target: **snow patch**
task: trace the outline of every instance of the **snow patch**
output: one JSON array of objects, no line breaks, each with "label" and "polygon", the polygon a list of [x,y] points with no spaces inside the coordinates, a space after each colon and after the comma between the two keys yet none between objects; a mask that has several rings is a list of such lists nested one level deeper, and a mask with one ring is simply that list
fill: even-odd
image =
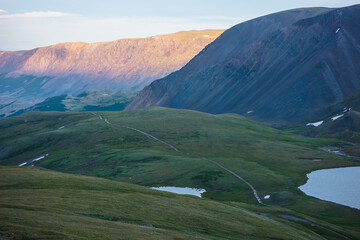
[{"label": "snow patch", "polygon": [[46,157],[47,156],[49,155],[47,154],[45,154],[45,155],[35,159],[31,160],[31,162],[39,161],[40,160]]},{"label": "snow patch", "polygon": [[320,122],[315,122],[306,124],[306,126],[315,126],[316,127],[321,125],[324,121],[318,121]]},{"label": "snow patch", "polygon": [[270,197],[270,195],[267,195],[262,198],[264,199],[269,199]]},{"label": "snow patch", "polygon": [[203,37],[210,37],[210,35],[203,35]]},{"label": "snow patch", "polygon": [[345,115],[343,114],[339,114],[341,115],[338,115],[334,117],[332,117],[333,122],[334,121],[337,120],[337,119],[342,117],[343,116]]},{"label": "snow patch", "polygon": [[350,108],[345,107],[343,110],[343,113],[345,113],[351,110],[353,108],[349,107]]},{"label": "snow patch", "polygon": [[340,30],[340,29],[339,27],[336,31],[337,34]]},{"label": "snow patch", "polygon": [[62,126],[58,128],[59,130],[64,128],[66,126]]},{"label": "snow patch", "polygon": [[249,114],[255,111],[251,110],[246,113]]},{"label": "snow patch", "polygon": [[[42,159],[46,157],[47,156],[49,155],[47,154],[44,155],[34,159],[30,160],[18,165],[19,166],[23,166],[30,163],[41,160]],[[32,166],[34,166],[33,164]]]}]

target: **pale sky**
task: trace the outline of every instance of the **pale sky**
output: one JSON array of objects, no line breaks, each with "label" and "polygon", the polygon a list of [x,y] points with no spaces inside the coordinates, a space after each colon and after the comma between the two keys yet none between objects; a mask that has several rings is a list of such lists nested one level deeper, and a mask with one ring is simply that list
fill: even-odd
[{"label": "pale sky", "polygon": [[64,42],[82,41],[87,42],[109,41],[123,38],[146,37],[186,30],[217,29],[225,29],[247,20],[264,15],[284,10],[302,7],[339,7],[360,4],[360,0],[246,0],[138,0],[0,0],[0,50],[24,50]]}]

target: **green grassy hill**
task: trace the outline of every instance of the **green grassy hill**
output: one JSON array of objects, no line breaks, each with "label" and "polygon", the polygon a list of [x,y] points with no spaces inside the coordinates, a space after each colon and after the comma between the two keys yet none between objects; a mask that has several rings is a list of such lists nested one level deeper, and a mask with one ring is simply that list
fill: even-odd
[{"label": "green grassy hill", "polygon": [[152,190],[136,185],[111,181],[105,179],[65,174],[46,170],[27,167],[0,167],[1,176],[0,185],[1,189],[0,202],[0,220],[1,224],[0,239],[6,239],[12,237],[19,239],[265,239],[321,239],[320,236],[306,229],[300,225],[295,227],[289,226],[285,223],[254,213],[243,208],[205,199],[189,196],[184,196]]},{"label": "green grassy hill", "polygon": [[[253,211],[267,215],[278,221],[286,221],[280,215],[287,213],[311,220],[318,225],[301,222],[307,228],[330,239],[338,239],[340,236],[319,226],[323,227],[352,238],[360,238],[358,231],[359,227],[360,211],[308,197],[296,188],[306,182],[306,173],[318,169],[335,167],[360,165],[359,162],[343,157],[331,155],[319,149],[319,147],[339,144],[337,140],[306,138],[259,125],[243,117],[234,114],[214,115],[192,111],[159,108],[120,112],[76,113],[53,112],[39,113],[32,112],[0,121],[0,165],[18,165],[32,159],[48,154],[44,159],[28,164],[64,172],[93,176],[124,182],[134,183],[145,186],[183,186],[203,188],[207,190],[203,197],[224,202],[230,202]],[[262,201],[271,207],[259,205],[248,185],[213,162],[214,161],[242,177],[254,187]],[[162,143],[126,127],[135,128],[150,134],[163,141],[177,148],[179,152]],[[272,195],[268,200],[262,198],[266,195]],[[290,224],[299,224],[297,220]]]}]

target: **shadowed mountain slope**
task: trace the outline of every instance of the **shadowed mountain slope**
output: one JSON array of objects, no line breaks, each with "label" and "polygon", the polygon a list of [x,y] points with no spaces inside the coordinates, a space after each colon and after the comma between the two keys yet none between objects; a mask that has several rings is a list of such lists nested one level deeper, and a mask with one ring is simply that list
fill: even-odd
[{"label": "shadowed mountain slope", "polygon": [[360,4],[351,7],[335,9],[314,8],[290,10],[262,17],[237,25],[223,33],[218,39],[208,46],[182,69],[162,79],[156,81],[139,93],[126,109],[132,109],[153,106],[161,106],[192,109],[213,113],[221,113],[230,112],[242,114],[258,121],[274,124],[300,123],[325,116],[334,111],[340,110],[343,106],[339,105],[332,109],[327,107],[349,96],[354,94],[360,90]]}]

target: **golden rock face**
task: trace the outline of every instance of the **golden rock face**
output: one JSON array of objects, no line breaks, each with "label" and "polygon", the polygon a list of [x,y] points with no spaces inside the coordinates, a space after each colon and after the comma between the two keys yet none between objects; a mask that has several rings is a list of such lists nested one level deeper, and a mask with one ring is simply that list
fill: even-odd
[{"label": "golden rock face", "polygon": [[123,84],[130,87],[135,86],[143,86],[148,84],[153,80],[163,77],[172,72],[179,69],[183,66],[206,46],[219,36],[224,30],[206,30],[202,31],[189,31],[151,37],[147,38],[125,39],[107,42],[91,43],[78,42],[62,43],[46,47],[42,47],[28,51],[10,52],[0,52],[0,73],[6,73],[10,77],[15,77],[23,75],[44,76],[59,77],[63,81],[66,76],[69,76],[68,80],[73,81],[77,78],[86,79],[90,82],[99,80],[106,81],[108,78],[112,83]]}]

